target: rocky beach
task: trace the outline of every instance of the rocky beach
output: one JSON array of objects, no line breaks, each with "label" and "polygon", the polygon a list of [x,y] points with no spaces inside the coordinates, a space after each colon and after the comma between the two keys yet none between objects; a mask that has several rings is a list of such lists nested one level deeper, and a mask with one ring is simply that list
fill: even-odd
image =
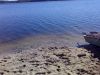
[{"label": "rocky beach", "polygon": [[29,50],[24,50],[20,52],[15,53],[1,56],[0,61],[0,75],[100,75],[100,62],[99,58],[94,58],[94,54],[90,51],[86,50],[88,49],[82,48],[76,48],[64,46],[58,47],[55,46],[51,47],[53,46],[50,46],[46,47],[41,47],[34,49],[33,48]]}]

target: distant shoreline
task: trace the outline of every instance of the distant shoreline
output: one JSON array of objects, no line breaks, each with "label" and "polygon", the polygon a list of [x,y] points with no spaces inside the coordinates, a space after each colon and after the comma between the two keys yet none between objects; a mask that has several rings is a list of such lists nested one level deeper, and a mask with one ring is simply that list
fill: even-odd
[{"label": "distant shoreline", "polygon": [[73,1],[71,0],[36,0],[30,1],[26,1],[22,0],[24,1],[0,1],[0,5],[2,3],[18,3],[31,2],[41,2],[54,1]]},{"label": "distant shoreline", "polygon": [[0,1],[0,3],[18,3],[29,2],[38,2],[36,1]]}]

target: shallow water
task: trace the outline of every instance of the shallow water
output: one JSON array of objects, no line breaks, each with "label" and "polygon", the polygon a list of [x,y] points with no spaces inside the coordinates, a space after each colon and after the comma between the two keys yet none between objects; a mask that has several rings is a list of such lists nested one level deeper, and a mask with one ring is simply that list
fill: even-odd
[{"label": "shallow water", "polygon": [[[68,36],[79,35],[83,32],[94,31],[100,31],[100,1],[98,0],[80,0],[77,0],[73,1],[62,1],[44,2],[37,2],[21,3],[3,4],[0,5],[0,39],[1,45],[4,41],[5,42],[21,39],[25,37],[32,37],[42,35],[64,35]],[[70,40],[70,39],[71,38],[67,39]],[[72,38],[74,38],[73,36]]]},{"label": "shallow water", "polygon": [[99,0],[90,1],[86,0],[88,1],[70,1],[46,2],[42,2],[28,3],[10,4],[1,4],[0,7],[0,40],[3,41],[13,40],[19,38],[31,35],[35,35],[46,34],[70,34],[71,32],[71,35],[83,32],[92,31],[100,31],[100,7],[99,9],[100,5]]}]

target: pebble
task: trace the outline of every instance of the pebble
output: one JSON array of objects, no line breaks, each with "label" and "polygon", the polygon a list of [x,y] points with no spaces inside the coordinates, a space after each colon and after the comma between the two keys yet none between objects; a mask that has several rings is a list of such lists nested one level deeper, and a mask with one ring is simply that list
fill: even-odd
[{"label": "pebble", "polygon": [[76,56],[81,57],[83,57],[87,55],[85,54],[79,54]]}]

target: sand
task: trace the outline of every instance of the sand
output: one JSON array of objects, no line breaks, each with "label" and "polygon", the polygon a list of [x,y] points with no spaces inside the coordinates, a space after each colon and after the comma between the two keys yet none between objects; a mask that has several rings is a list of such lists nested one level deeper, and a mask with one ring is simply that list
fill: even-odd
[{"label": "sand", "polygon": [[35,49],[31,48],[30,50],[25,50],[21,52],[17,53],[10,54],[1,56],[0,61],[0,75],[100,75],[100,60],[98,58],[94,58],[92,53],[89,51],[83,48],[76,48],[63,46],[61,47],[40,47]]}]

